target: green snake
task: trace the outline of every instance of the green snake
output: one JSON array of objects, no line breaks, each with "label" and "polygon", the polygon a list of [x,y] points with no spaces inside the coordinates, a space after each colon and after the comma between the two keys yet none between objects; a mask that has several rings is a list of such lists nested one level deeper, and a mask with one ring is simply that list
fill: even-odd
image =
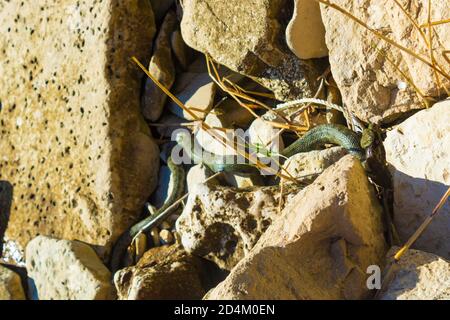
[{"label": "green snake", "polygon": [[128,247],[139,234],[148,230],[149,230],[159,223],[163,221],[168,217],[176,210],[177,206],[172,206],[172,204],[178,200],[184,194],[185,178],[185,173],[183,167],[174,163],[170,157],[168,157],[167,164],[171,173],[169,186],[172,186],[168,193],[168,196],[162,206],[152,214],[131,227],[121,235],[114,245],[110,262],[111,268],[113,272],[117,271],[121,266],[122,259],[123,259]]},{"label": "green snake", "polygon": [[[326,144],[333,144],[341,146],[346,149],[349,153],[354,155],[362,161],[365,159],[365,152],[360,143],[361,139],[359,135],[342,125],[334,124],[320,125],[310,130],[302,137],[298,139],[279,153],[285,158],[301,152],[306,152],[317,149]],[[181,165],[175,165],[169,156],[168,165],[171,172],[172,185],[173,187],[163,206],[153,214],[138,223],[134,225],[121,235],[113,249],[111,261],[111,268],[114,272],[120,268],[121,261],[128,247],[136,236],[154,227],[157,223],[161,222],[171,214],[174,208],[170,208],[171,204],[181,197],[184,190],[184,182],[185,178],[184,171]],[[195,149],[192,136],[188,131],[182,131],[177,135],[176,140],[190,159],[196,164],[204,163],[212,172],[226,172],[242,174],[258,174],[259,170],[253,164],[245,164],[235,163],[235,156],[221,156],[208,153],[206,156]],[[370,144],[371,135],[363,133],[364,146]]]},{"label": "green snake", "polygon": [[[324,124],[316,127],[310,130],[302,137],[298,139],[279,153],[284,158],[288,158],[295,154],[302,152],[306,152],[317,149],[327,144],[333,144],[341,146],[361,160],[365,160],[365,152],[360,143],[361,139],[359,135],[346,127],[338,124]],[[186,131],[181,131],[176,137],[176,141],[183,149],[191,160],[196,164],[202,163],[208,167],[212,172],[226,172],[244,174],[254,174],[259,172],[255,165],[246,163],[235,163],[235,155],[220,156],[209,153],[202,153],[196,150],[196,146],[190,133]]]}]

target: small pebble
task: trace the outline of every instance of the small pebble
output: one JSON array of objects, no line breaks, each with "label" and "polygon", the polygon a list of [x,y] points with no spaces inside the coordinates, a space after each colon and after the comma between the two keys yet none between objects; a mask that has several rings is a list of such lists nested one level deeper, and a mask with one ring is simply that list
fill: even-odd
[{"label": "small pebble", "polygon": [[147,249],[147,238],[146,234],[142,233],[136,238],[135,242],[136,258],[136,263],[138,262],[146,251]]},{"label": "small pebble", "polygon": [[159,229],[155,227],[156,228],[151,229],[150,234],[152,238],[153,244],[154,246],[158,246],[160,244]]},{"label": "small pebble", "polygon": [[160,228],[163,230],[170,230],[171,228],[171,224],[167,221],[165,221],[161,223]]},{"label": "small pebble", "polygon": [[172,244],[174,243],[174,237],[172,233],[168,230],[162,230],[159,235],[161,240],[161,244],[163,245]]}]

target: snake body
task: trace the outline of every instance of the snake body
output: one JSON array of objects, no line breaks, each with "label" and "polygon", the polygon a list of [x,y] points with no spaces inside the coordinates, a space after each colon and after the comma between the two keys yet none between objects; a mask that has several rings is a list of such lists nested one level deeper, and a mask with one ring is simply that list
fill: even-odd
[{"label": "snake body", "polygon": [[[341,146],[361,160],[364,160],[365,156],[364,150],[360,147],[360,139],[359,135],[344,126],[335,124],[320,125],[310,130],[302,137],[298,139],[279,154],[286,158],[301,152],[306,152],[317,149],[326,144],[333,144]],[[168,162],[168,166],[171,172],[172,188],[168,197],[162,207],[153,214],[138,223],[134,225],[121,235],[119,239],[114,246],[111,259],[111,268],[114,272],[119,269],[123,257],[128,247],[138,234],[147,230],[170,215],[176,207],[171,210],[167,210],[175,201],[183,195],[185,175],[182,165],[175,165],[169,156]],[[258,174],[259,171],[255,165],[244,163],[236,163],[235,156],[221,156],[208,153],[200,153],[194,142],[190,133],[186,132],[181,132],[177,137],[177,141],[189,158],[196,164],[202,163],[215,173],[220,172],[228,172],[238,174]]]},{"label": "snake body", "polygon": [[284,149],[281,153],[284,157],[290,157],[297,153],[315,150],[326,144],[331,144],[338,145],[346,149],[349,153],[354,155],[361,160],[363,160],[365,155],[364,151],[360,145],[360,136],[343,125],[335,124],[323,124],[325,125],[320,125],[310,130],[302,137],[297,140],[288,147]]},{"label": "snake body", "polygon": [[[113,272],[117,271],[120,268],[122,260],[128,247],[137,235],[150,229],[158,222],[162,222],[163,218],[171,215],[178,207],[168,208],[184,194],[185,178],[185,173],[182,166],[174,164],[171,158],[169,156],[167,164],[171,173],[169,186],[171,187],[168,193],[168,196],[162,206],[152,214],[134,225],[122,234],[116,242],[113,248],[110,264]],[[161,217],[162,213],[164,217]]]},{"label": "snake body", "polygon": [[[298,139],[289,146],[280,152],[281,156],[288,158],[295,154],[302,152],[306,152],[318,149],[326,144],[333,144],[341,146],[361,160],[364,160],[365,154],[364,150],[360,147],[360,139],[359,135],[346,127],[338,124],[324,124],[316,127],[310,130],[302,137]],[[234,155],[224,156],[220,156],[207,153],[201,153],[190,134],[186,132],[181,132],[177,137],[178,144],[182,146],[184,150],[192,161],[197,164],[202,163],[214,172],[228,172],[238,174],[255,174],[260,171],[252,164],[244,163],[236,163]]]}]

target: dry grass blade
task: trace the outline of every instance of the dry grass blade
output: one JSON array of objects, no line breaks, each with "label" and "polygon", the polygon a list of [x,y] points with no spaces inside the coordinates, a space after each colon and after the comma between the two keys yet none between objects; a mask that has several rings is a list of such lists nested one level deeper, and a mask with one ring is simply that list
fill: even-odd
[{"label": "dry grass blade", "polygon": [[441,20],[432,22],[428,22],[425,24],[420,25],[420,28],[428,28],[430,26],[436,26],[444,24],[450,23],[450,19],[443,19],[445,20]]}]

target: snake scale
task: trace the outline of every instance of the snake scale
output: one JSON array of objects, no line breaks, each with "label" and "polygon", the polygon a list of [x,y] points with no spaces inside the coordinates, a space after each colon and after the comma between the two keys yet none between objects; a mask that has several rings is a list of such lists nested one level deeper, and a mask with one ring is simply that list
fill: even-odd
[{"label": "snake scale", "polygon": [[[365,160],[365,150],[360,146],[361,136],[342,125],[334,124],[324,124],[316,127],[308,131],[305,135],[298,139],[280,153],[283,157],[287,158],[297,153],[306,152],[317,149],[327,144],[333,144],[341,146],[361,160]],[[111,261],[111,268],[114,272],[120,268],[121,260],[123,258],[128,246],[132,243],[134,238],[140,233],[144,232],[155,225],[154,221],[160,222],[164,217],[168,217],[175,208],[170,208],[171,204],[183,195],[184,187],[184,182],[185,178],[184,171],[181,165],[175,165],[169,157],[168,164],[171,173],[172,185],[173,187],[163,206],[153,214],[138,223],[134,225],[120,236],[113,249]],[[186,132],[181,132],[177,137],[177,142],[183,149],[191,160],[196,164],[202,163],[208,167],[212,172],[228,172],[244,174],[256,174],[260,171],[252,164],[246,164],[234,163],[234,156],[221,156],[208,154],[206,158],[196,150],[190,133]]]}]

